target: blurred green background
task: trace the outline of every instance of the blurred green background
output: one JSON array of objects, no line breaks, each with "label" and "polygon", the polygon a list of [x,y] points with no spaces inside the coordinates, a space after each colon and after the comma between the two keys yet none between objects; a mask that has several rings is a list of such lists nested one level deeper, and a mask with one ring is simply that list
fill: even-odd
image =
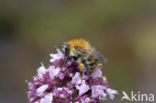
[{"label": "blurred green background", "polygon": [[[32,81],[32,76],[36,74],[36,70],[42,61],[47,66],[49,65],[50,53],[55,53],[54,46],[60,47],[64,41],[67,41],[74,38],[83,38],[88,40],[94,47],[108,58],[108,63],[104,65],[103,73],[108,79],[110,86],[115,89],[119,90],[119,92],[125,91],[129,93],[131,91],[140,91],[144,93],[156,93],[156,44],[156,0],[77,0],[79,1],[73,0],[1,0],[0,3],[0,103],[28,103],[26,91],[28,90],[25,80]],[[118,95],[115,101],[119,103],[122,95]]]}]

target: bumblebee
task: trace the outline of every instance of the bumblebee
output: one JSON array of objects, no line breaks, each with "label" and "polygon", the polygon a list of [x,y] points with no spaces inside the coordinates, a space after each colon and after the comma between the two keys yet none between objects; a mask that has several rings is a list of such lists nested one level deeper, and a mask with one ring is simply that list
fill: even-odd
[{"label": "bumblebee", "polygon": [[96,49],[92,47],[89,42],[83,39],[74,39],[69,41],[65,43],[64,42],[63,49],[64,53],[65,51],[66,61],[66,62],[71,60],[76,61],[78,62],[79,66],[80,73],[81,72],[85,71],[84,70],[88,73],[90,74],[94,72],[97,67],[99,62],[104,62],[104,64],[107,60],[103,55],[95,50]]}]

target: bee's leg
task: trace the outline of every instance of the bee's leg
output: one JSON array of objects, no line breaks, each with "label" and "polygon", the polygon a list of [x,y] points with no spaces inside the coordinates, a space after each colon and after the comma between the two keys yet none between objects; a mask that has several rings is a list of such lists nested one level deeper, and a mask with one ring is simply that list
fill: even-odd
[{"label": "bee's leg", "polygon": [[85,64],[81,63],[80,62],[79,67],[80,72],[83,72],[84,70],[84,65]]},{"label": "bee's leg", "polygon": [[68,63],[67,62],[69,58],[70,53],[69,46],[68,45],[64,45],[64,50],[66,58],[65,59],[64,65]]},{"label": "bee's leg", "polygon": [[64,63],[64,67],[66,65],[68,61],[72,59],[72,57],[67,56]]},{"label": "bee's leg", "polygon": [[84,72],[85,71],[86,63],[84,59],[80,58],[78,60],[79,64],[79,68],[80,72]]},{"label": "bee's leg", "polygon": [[63,65],[64,67],[67,63],[67,59],[66,57]]},{"label": "bee's leg", "polygon": [[71,56],[67,58],[67,61],[69,61],[73,59],[74,61],[78,59],[77,58],[76,56]]},{"label": "bee's leg", "polygon": [[98,68],[102,68],[103,67],[102,64],[98,64],[94,69],[93,72],[95,72]]},{"label": "bee's leg", "polygon": [[67,60],[66,58],[63,64],[64,67],[67,63]]},{"label": "bee's leg", "polygon": [[67,64],[68,61],[75,60],[73,61],[77,60],[77,57],[75,56],[69,56],[67,57],[66,58],[64,64],[64,65]]},{"label": "bee's leg", "polygon": [[73,59],[73,56],[67,56],[64,63],[64,67],[67,63],[67,62]]}]

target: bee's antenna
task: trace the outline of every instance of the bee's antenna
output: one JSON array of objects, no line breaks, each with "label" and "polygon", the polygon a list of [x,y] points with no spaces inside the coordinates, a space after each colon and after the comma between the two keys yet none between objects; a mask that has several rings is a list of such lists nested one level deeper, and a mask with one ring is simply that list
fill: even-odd
[{"label": "bee's antenna", "polygon": [[60,46],[55,46],[57,45],[54,46],[55,50],[58,49],[60,49],[60,51],[62,47]]}]

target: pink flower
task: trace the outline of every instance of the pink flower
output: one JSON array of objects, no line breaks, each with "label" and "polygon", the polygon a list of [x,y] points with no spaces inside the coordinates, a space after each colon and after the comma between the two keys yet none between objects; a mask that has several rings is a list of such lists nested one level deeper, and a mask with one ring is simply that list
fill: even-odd
[{"label": "pink flower", "polygon": [[58,53],[59,54],[51,54],[49,55],[53,58],[49,59],[51,60],[49,61],[53,63],[56,59],[57,60],[64,58],[64,55],[57,47],[56,50]]},{"label": "pink flower", "polygon": [[90,89],[88,85],[86,84],[85,80],[83,80],[81,85],[79,87],[77,84],[76,88],[79,90],[79,94],[80,96],[85,93]]},{"label": "pink flower", "polygon": [[38,77],[41,77],[42,79],[43,74],[47,73],[46,72],[46,69],[43,64],[42,62],[41,65],[38,69],[37,72]]},{"label": "pink flower", "polygon": [[59,67],[55,68],[54,66],[51,66],[47,69],[49,69],[49,75],[52,81],[54,78],[54,77],[58,75],[60,71],[60,68]]},{"label": "pink flower", "polygon": [[78,72],[77,71],[72,79],[72,84],[79,85],[77,84],[81,84],[81,82],[80,73]]},{"label": "pink flower", "polygon": [[48,85],[43,85],[36,90],[38,96],[42,96],[44,92],[48,87]]},{"label": "pink flower", "polygon": [[51,54],[49,55],[53,58],[49,61],[53,63],[48,67],[48,70],[42,63],[41,65],[38,69],[37,71],[37,75],[35,76],[34,77],[32,82],[28,82],[29,91],[28,92],[28,98],[31,103],[100,103],[105,100],[107,99],[107,94],[111,100],[113,100],[115,96],[113,96],[119,93],[115,90],[111,89],[109,85],[108,84],[106,77],[102,77],[102,72],[101,70],[102,66],[98,66],[100,67],[92,74],[85,73],[85,70],[83,73],[79,71],[78,65],[79,65],[77,61],[69,61],[65,64],[66,57],[65,56],[63,52],[62,52],[58,49],[56,49],[58,53],[56,54]]},{"label": "pink flower", "polygon": [[107,94],[104,92],[104,89],[106,89],[106,87],[100,85],[96,85],[92,87],[92,98],[98,98],[96,97],[100,98],[98,99],[105,98]]},{"label": "pink flower", "polygon": [[65,75],[63,73],[59,73],[57,76],[59,77],[59,79],[63,80]]},{"label": "pink flower", "polygon": [[102,73],[101,68],[98,68],[92,75],[93,78],[102,77]]},{"label": "pink flower", "polygon": [[84,101],[82,98],[82,103],[87,103],[91,102],[91,100],[88,96],[87,99],[86,97]]},{"label": "pink flower", "polygon": [[106,91],[108,94],[110,99],[112,100],[116,97],[114,95],[119,93],[117,91],[110,88],[109,87]]},{"label": "pink flower", "polygon": [[53,93],[49,93],[51,94],[48,94],[43,98],[40,100],[40,103],[52,103],[53,99]]}]

